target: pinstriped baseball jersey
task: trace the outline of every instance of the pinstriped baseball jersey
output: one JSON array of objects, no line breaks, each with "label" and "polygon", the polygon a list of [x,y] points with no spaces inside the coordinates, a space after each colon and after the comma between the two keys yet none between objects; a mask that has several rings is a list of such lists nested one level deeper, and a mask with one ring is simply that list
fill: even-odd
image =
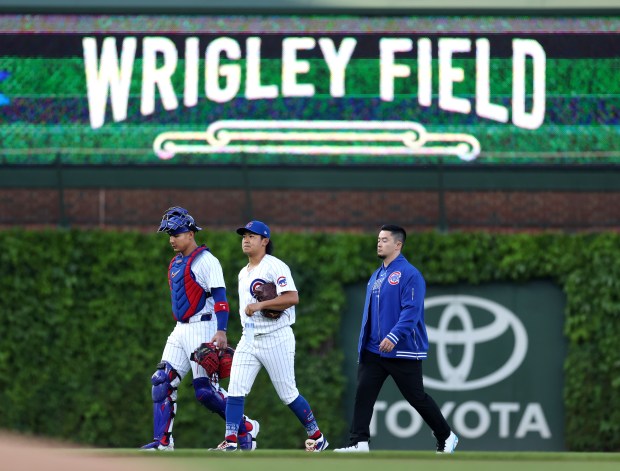
[{"label": "pinstriped baseball jersey", "polygon": [[[225,287],[223,271],[219,261],[210,251],[205,251],[195,259],[191,267],[193,273],[196,281],[205,291],[210,292],[211,288]],[[206,301],[204,308],[196,315],[208,313],[214,313],[214,301],[212,297],[208,297]],[[215,316],[213,316],[213,323],[215,320]]]},{"label": "pinstriped baseball jersey", "polygon": [[295,346],[295,338],[291,326],[295,321],[295,306],[286,309],[278,320],[264,318],[258,310],[251,318],[254,322],[254,329],[246,328],[247,317],[244,310],[248,304],[255,303],[252,288],[258,284],[272,281],[276,284],[278,294],[288,291],[297,291],[289,267],[278,258],[266,254],[257,266],[250,270],[246,266],[239,273],[239,291],[240,317],[244,330],[234,356],[228,391],[231,396],[244,396],[249,393],[257,375],[262,367],[266,369],[280,399],[287,405],[300,395],[296,385],[294,368]]},{"label": "pinstriped baseball jersey", "polygon": [[[190,318],[188,323],[177,322],[174,329],[168,338],[162,356],[162,361],[167,361],[175,368],[182,378],[191,370],[194,378],[207,377],[206,371],[198,364],[189,360],[191,354],[202,342],[208,342],[215,334],[217,330],[217,321],[214,311],[214,299],[210,296],[206,301],[203,309]],[[191,266],[191,270],[195,277],[196,282],[207,292],[214,288],[225,287],[225,283],[222,268],[218,259],[208,251],[197,256]],[[211,314],[211,320],[205,321],[200,321],[201,316],[205,314]]]},{"label": "pinstriped baseball jersey", "polygon": [[[257,266],[251,269],[247,267],[242,268],[238,275],[239,297],[239,309],[241,322],[244,327],[248,316],[245,313],[245,307],[249,304],[257,302],[253,294],[253,289],[258,285],[269,282],[275,283],[278,295],[284,292],[297,290],[289,268],[286,264],[279,259],[271,255],[266,254]],[[291,306],[283,312],[283,315],[277,320],[270,319],[263,317],[260,311],[256,312],[253,317],[254,323],[254,335],[265,334],[279,329],[283,327],[292,325],[295,321],[295,306]]]}]

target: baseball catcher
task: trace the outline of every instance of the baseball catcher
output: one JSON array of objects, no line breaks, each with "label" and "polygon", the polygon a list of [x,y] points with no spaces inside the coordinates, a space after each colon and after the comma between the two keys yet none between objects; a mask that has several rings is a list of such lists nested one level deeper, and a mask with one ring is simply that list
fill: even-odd
[{"label": "baseball catcher", "polygon": [[[277,298],[277,288],[273,282],[269,282],[256,286],[254,289],[254,296],[258,302],[261,302]],[[262,309],[261,312],[263,317],[276,320],[280,318],[283,312],[284,311],[280,311],[269,309]]]},{"label": "baseball catcher", "polygon": [[[168,337],[161,358],[151,378],[151,393],[153,404],[153,439],[140,449],[150,451],[174,451],[173,425],[177,412],[177,391],[183,379],[191,374],[195,397],[205,408],[226,420],[227,391],[218,384],[218,379],[230,374],[230,362],[225,355],[233,356],[224,348],[227,344],[226,330],[228,325],[229,309],[223,272],[219,261],[206,246],[197,244],[196,235],[201,229],[186,209],[176,205],[167,209],[162,217],[158,231],[167,235],[166,239],[174,252],[167,271],[172,314],[176,325]],[[256,448],[256,439],[260,424],[244,415],[239,422],[238,447],[242,450],[252,450]],[[216,349],[215,345],[221,346],[221,350]],[[201,344],[203,340],[210,343]]]}]

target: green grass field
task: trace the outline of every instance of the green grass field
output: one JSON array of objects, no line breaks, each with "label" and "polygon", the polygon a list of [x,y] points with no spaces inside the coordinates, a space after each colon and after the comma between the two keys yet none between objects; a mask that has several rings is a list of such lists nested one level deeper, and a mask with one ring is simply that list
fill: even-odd
[{"label": "green grass field", "polygon": [[[368,454],[337,454],[330,450],[320,453],[311,454],[304,451],[278,450],[258,450],[252,453],[221,453],[204,450],[184,450],[171,453],[159,453],[147,454],[139,450],[116,449],[93,451],[105,460],[121,457],[126,458],[131,457],[136,459],[136,463],[154,469],[173,469],[177,471],[233,471],[238,470],[261,471],[353,471],[370,469],[377,470],[390,469],[390,471],[411,470],[436,471],[450,470],[467,471],[489,471],[586,470],[620,470],[620,453],[562,453],[538,452],[458,452],[453,455],[438,455],[430,451],[375,451]],[[92,455],[93,450],[87,452]]]}]

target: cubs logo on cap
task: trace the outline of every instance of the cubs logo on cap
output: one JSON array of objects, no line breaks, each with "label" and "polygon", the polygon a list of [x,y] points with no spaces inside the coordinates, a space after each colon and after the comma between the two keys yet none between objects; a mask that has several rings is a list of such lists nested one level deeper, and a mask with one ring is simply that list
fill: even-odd
[{"label": "cubs logo on cap", "polygon": [[261,221],[253,220],[248,223],[244,226],[237,229],[236,231],[240,236],[248,232],[253,233],[270,239],[270,230],[268,226]]}]

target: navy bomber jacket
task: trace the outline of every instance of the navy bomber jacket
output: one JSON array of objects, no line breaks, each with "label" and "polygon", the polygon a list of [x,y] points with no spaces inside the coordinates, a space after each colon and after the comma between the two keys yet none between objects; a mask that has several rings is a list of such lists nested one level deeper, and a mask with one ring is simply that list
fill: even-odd
[{"label": "navy bomber jacket", "polygon": [[[386,270],[386,275],[380,285],[375,287],[381,266],[374,272],[368,283],[361,329],[358,347],[358,359],[361,358],[361,352],[365,349],[372,330],[380,340],[387,337],[396,346],[390,353],[380,353],[381,357],[419,360],[427,358],[428,340],[424,318],[424,300],[426,289],[425,281],[419,270],[409,263],[401,253],[397,258],[390,263]],[[369,323],[371,302],[377,305],[378,318]]]}]

